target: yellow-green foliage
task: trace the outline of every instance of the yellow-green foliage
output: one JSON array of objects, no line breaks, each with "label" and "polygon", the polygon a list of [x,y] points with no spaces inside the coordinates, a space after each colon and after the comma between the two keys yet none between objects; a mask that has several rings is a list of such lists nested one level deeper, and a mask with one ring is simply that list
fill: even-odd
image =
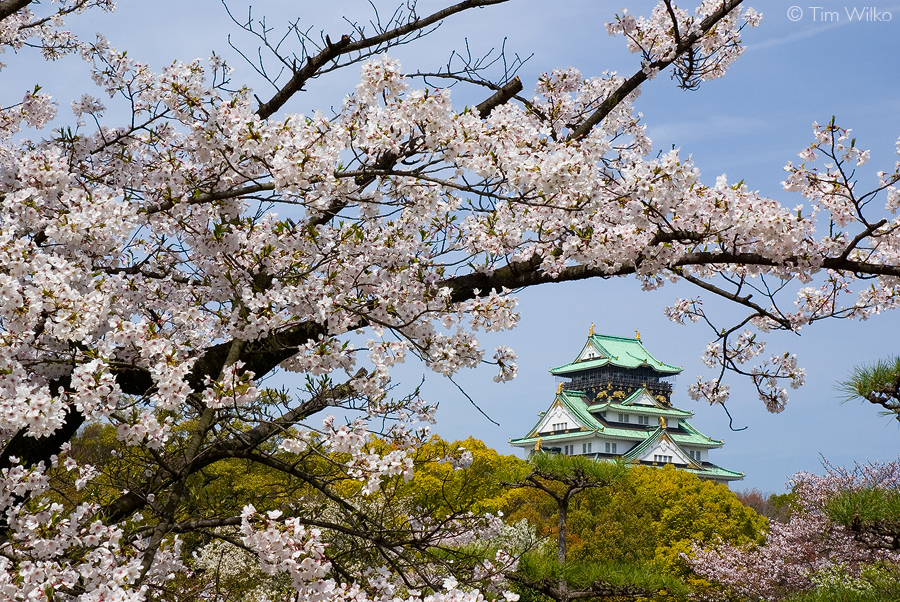
[{"label": "yellow-green foliage", "polygon": [[[191,493],[191,511],[207,515],[239,515],[245,504],[252,504],[260,511],[282,508],[287,504],[304,501],[308,488],[304,484],[287,479],[280,471],[244,459],[224,458],[212,463],[186,481]],[[80,461],[92,464],[101,470],[101,474],[92,481],[89,488],[77,497],[106,504],[118,497],[123,489],[136,489],[151,477],[152,456],[144,446],[124,446],[117,442],[115,428],[109,425],[94,423],[73,439],[72,452]],[[175,433],[165,449],[165,453],[173,453],[181,442],[179,438],[180,433]],[[314,457],[305,459],[304,467],[312,473],[321,462]]]},{"label": "yellow-green foliage", "polygon": [[[526,463],[512,455],[502,455],[487,446],[481,441],[470,437],[464,441],[446,442],[438,436],[434,436],[418,450],[414,478],[399,488],[399,497],[411,500],[416,506],[427,509],[433,517],[440,518],[456,512],[469,511],[476,514],[493,513],[503,510],[509,505],[510,489],[501,483],[513,479],[526,468]],[[466,450],[472,454],[472,462],[465,470],[457,470],[447,458],[459,458]]]},{"label": "yellow-green foliage", "polygon": [[[683,577],[687,575],[686,565],[679,558],[679,553],[689,553],[692,541],[711,542],[718,538],[737,543],[760,541],[767,524],[765,518],[743,505],[726,486],[700,479],[694,475],[670,466],[662,468],[635,466],[630,471],[624,483],[615,487],[587,490],[574,497],[569,509],[567,530],[568,554],[569,559],[602,562],[631,563],[652,561],[670,574]],[[515,499],[513,518],[526,517],[549,533],[555,526],[555,509],[547,496],[522,490]]]},{"label": "yellow-green foliage", "polygon": [[[700,479],[696,475],[667,466],[662,469],[637,465],[631,472],[627,486],[615,491],[590,492],[579,501],[580,511],[578,519],[573,520],[573,531],[578,532],[582,539],[580,551],[573,546],[572,555],[590,557],[597,553],[628,554],[631,547],[641,556],[635,559],[653,559],[670,573],[685,575],[686,567],[679,557],[679,553],[690,553],[691,541],[712,542],[718,538],[739,544],[759,540],[767,525],[766,519],[742,504],[727,486]],[[596,523],[591,528],[599,513],[604,523],[619,522],[618,534],[622,541],[602,536],[602,526]]]},{"label": "yellow-green foliage", "polygon": [[[685,577],[688,572],[678,553],[689,553],[691,541],[712,542],[717,538],[741,544],[759,539],[767,521],[741,503],[727,487],[698,479],[695,475],[669,467],[655,468],[639,466],[626,469],[624,477],[602,478],[611,484],[574,495],[568,509],[568,558],[573,562],[656,565],[672,576]],[[329,483],[331,490],[369,506],[383,504],[402,524],[406,515],[424,513],[436,519],[467,512],[477,514],[503,512],[512,523],[525,518],[546,535],[554,535],[557,523],[557,506],[548,495],[532,489],[513,489],[504,484],[519,482],[536,467],[511,455],[502,455],[474,438],[449,443],[435,436],[415,451],[415,475],[408,483],[400,476],[384,480],[378,492],[366,497],[358,496],[362,482],[345,476],[341,469],[345,458],[311,453],[299,459],[305,472]],[[245,504],[252,503],[260,510],[302,508],[307,512],[329,512],[328,500],[301,480],[291,479],[276,470],[240,459],[220,459],[192,477],[187,484],[192,492],[190,510],[201,515],[237,515]],[[81,496],[107,503],[122,491],[148,478],[149,453],[139,445],[124,449],[116,444],[114,428],[107,425],[87,429],[76,440],[72,450],[85,461],[94,462],[103,472]],[[373,452],[386,452],[393,444],[373,437],[369,445]],[[177,432],[166,448],[172,453],[182,443]],[[471,463],[462,471],[458,466],[465,455],[471,453]],[[190,541],[188,547],[194,550],[199,541]],[[270,451],[283,456],[273,445]]]}]

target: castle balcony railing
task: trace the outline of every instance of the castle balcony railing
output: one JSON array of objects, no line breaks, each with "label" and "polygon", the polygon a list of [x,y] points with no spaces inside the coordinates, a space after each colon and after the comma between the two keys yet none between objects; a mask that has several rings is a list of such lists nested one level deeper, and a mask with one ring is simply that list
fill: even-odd
[{"label": "castle balcony railing", "polygon": [[599,373],[592,371],[571,376],[557,377],[557,382],[563,382],[566,389],[579,390],[587,392],[602,389],[620,390],[630,392],[645,386],[652,394],[663,394],[668,400],[674,389],[675,376],[670,376],[661,378],[656,375],[624,372],[613,372]]}]

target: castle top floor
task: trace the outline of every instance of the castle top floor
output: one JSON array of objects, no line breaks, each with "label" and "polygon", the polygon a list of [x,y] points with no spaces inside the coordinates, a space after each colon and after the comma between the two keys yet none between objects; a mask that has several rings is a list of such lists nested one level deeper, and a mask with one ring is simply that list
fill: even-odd
[{"label": "castle top floor", "polygon": [[595,334],[592,325],[587,342],[574,361],[568,364],[552,369],[551,373],[569,390],[583,391],[591,398],[599,401],[607,397],[627,397],[643,387],[668,405],[673,390],[676,375],[681,372],[681,368],[658,360],[644,348],[638,332],[634,338],[615,337],[607,335]]}]

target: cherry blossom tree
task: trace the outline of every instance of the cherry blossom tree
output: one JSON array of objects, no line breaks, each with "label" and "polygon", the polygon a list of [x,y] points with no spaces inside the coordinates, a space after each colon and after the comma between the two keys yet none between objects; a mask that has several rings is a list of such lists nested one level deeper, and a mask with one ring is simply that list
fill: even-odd
[{"label": "cherry blossom tree", "polygon": [[833,574],[839,574],[846,583],[865,587],[865,580],[858,581],[868,568],[881,562],[896,582],[900,552],[896,515],[897,499],[900,492],[900,462],[858,464],[852,469],[837,468],[825,463],[826,475],[799,473],[791,479],[795,507],[787,524],[770,520],[766,544],[759,546],[739,546],[723,543],[707,548],[695,544],[692,556],[685,558],[698,574],[727,586],[731,594],[747,599],[778,600],[819,587]]},{"label": "cherry blossom tree", "polygon": [[[741,32],[761,17],[735,0],[706,0],[690,11],[663,0],[646,19],[623,12],[606,27],[641,58],[636,73],[585,78],[572,68],[548,72],[527,98],[512,71],[491,82],[474,62],[428,74],[426,79],[479,86],[486,100],[473,107],[452,107],[449,88],[427,86],[384,52],[422,36],[442,20],[505,0],[468,0],[422,16],[411,5],[367,30],[350,22],[345,36],[301,37],[292,52],[249,22],[242,24],[286,71],[267,100],[232,82],[233,70],[219,57],[171,64],[158,73],[102,38],[78,40],[64,24],[85,10],[112,10],[105,0],[1,0],[0,47],[25,58],[31,49],[50,61],[73,53],[91,65],[93,85],[72,99],[53,99],[39,90],[20,91],[0,104],[0,510],[0,591],[6,599],[139,600],[171,593],[195,535],[226,540],[258,556],[263,571],[288,575],[299,597],[314,599],[418,598],[424,592],[445,600],[503,595],[501,575],[516,562],[501,550],[469,550],[498,529],[499,519],[456,513],[436,522],[413,507],[394,507],[384,491],[411,474],[435,406],[415,391],[391,391],[391,367],[415,355],[440,375],[490,362],[500,382],[516,376],[514,350],[483,351],[474,333],[510,329],[517,323],[514,290],[546,283],[618,276],[636,276],[647,290],[682,279],[747,311],[734,326],[718,329],[705,357],[721,374],[692,388],[692,395],[716,402],[727,397],[726,369],[750,376],[773,412],[785,404],[784,382],[798,387],[804,374],[790,353],[765,358],[760,332],[794,329],[828,317],[864,317],[894,307],[898,298],[897,166],[881,173],[879,188],[861,194],[853,170],[869,158],[835,123],[815,127],[815,141],[788,170],[785,190],[802,193],[801,205],[789,208],[723,178],[704,186],[697,168],[675,150],[656,155],[632,106],[644,83],[665,72],[687,90],[723,74],[740,53]],[[211,470],[222,462],[243,462],[248,471],[270,471],[301,493],[302,504],[282,499],[235,509],[202,497]],[[357,64],[360,82],[333,116],[292,114],[289,104],[311,79]],[[114,445],[94,466],[72,451],[77,432],[91,424],[114,430]],[[297,373],[306,393],[292,397],[266,389],[259,380],[276,370]],[[711,320],[698,298],[675,300],[668,314],[677,321]],[[871,200],[886,196],[887,217],[867,217]],[[794,309],[783,305],[793,282],[802,282]],[[130,114],[115,126],[103,116],[114,108]],[[853,283],[862,277],[878,284],[853,293]]]}]

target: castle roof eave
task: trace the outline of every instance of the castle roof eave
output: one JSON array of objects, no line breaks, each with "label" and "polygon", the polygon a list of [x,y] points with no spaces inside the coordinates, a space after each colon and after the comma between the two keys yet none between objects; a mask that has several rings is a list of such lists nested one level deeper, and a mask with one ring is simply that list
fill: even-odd
[{"label": "castle roof eave", "polygon": [[720,447],[724,444],[723,440],[717,440],[705,435],[698,430],[686,420],[682,420],[678,422],[682,428],[687,432],[687,435],[677,435],[684,438],[684,442],[694,443],[711,447]]},{"label": "castle roof eave", "polygon": [[743,480],[744,476],[744,472],[737,472],[726,469],[710,463],[705,463],[700,469],[684,468],[685,471],[694,473],[703,478],[712,478],[720,480],[729,481]]},{"label": "castle roof eave", "polygon": [[575,431],[575,430],[563,433],[555,433],[542,435],[538,434],[531,434],[525,437],[510,440],[510,445],[515,446],[522,446],[536,443],[539,438],[545,441],[560,441],[568,439],[582,438],[586,436],[594,436],[609,439],[615,439],[625,441],[635,441],[640,442],[647,438],[649,431],[641,431],[630,429],[622,429],[608,426],[595,429],[591,429]]},{"label": "castle roof eave", "polygon": [[593,436],[597,434],[597,431],[586,430],[584,431],[577,431],[569,432],[526,437],[517,439],[511,439],[509,443],[514,447],[530,446],[535,444],[539,439],[543,442],[549,442],[549,443],[571,439],[582,438],[586,436]]},{"label": "castle roof eave", "polygon": [[607,335],[591,334],[588,339],[588,343],[602,356],[599,358],[573,362],[550,370],[551,374],[558,376],[564,375],[609,365],[624,368],[631,368],[648,367],[661,374],[668,375],[676,375],[683,370],[679,367],[661,362],[654,357],[644,348],[640,339],[617,337]]},{"label": "castle roof eave", "polygon": [[656,408],[647,406],[631,405],[626,406],[618,403],[610,403],[606,404],[593,404],[587,408],[590,412],[605,411],[614,411],[627,412],[638,415],[643,414],[678,419],[682,418],[689,419],[693,417],[691,412],[674,408],[668,409]]}]

